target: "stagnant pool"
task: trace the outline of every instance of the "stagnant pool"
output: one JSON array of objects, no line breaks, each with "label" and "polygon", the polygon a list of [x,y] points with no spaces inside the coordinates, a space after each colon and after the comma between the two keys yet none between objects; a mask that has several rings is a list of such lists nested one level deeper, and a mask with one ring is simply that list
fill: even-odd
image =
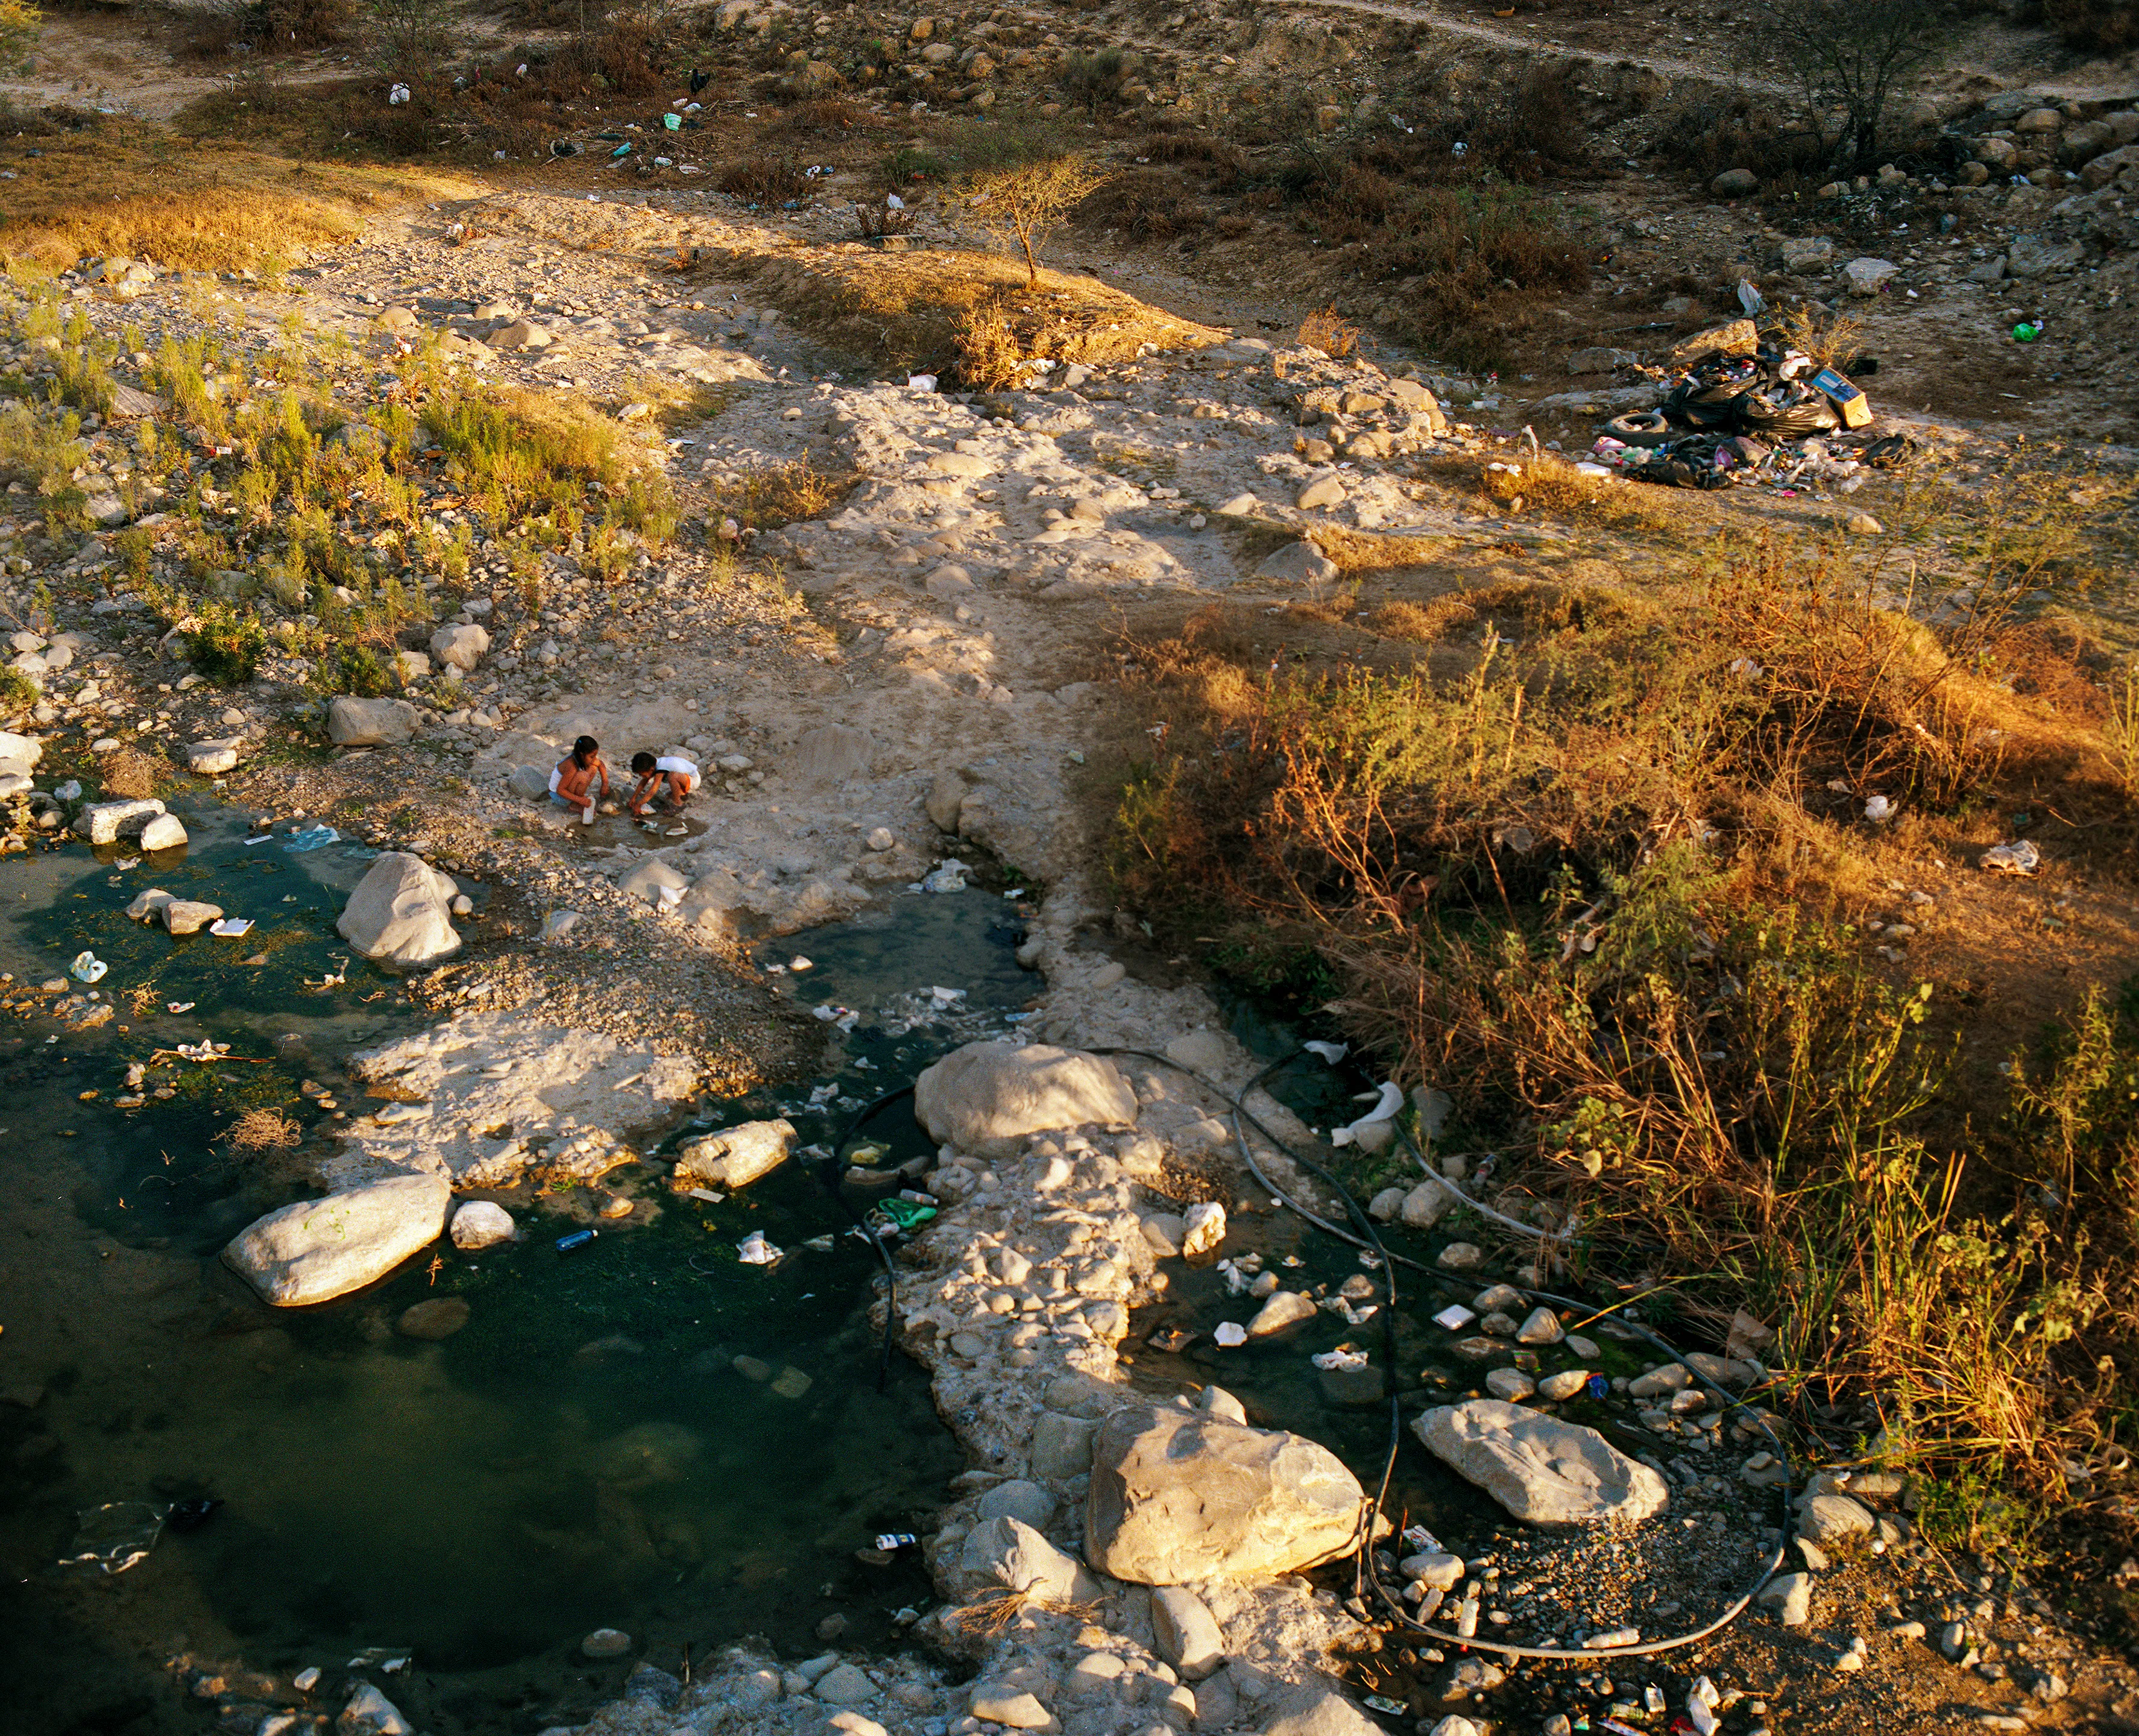
[{"label": "stagnant pool", "polygon": [[[434,1735],[575,1723],[615,1690],[632,1660],[597,1667],[575,1652],[591,1628],[624,1628],[658,1663],[751,1634],[815,1650],[820,1623],[844,1618],[843,1646],[891,1646],[928,1587],[910,1551],[887,1567],[856,1560],[879,1532],[915,1530],[962,1463],[914,1367],[896,1357],[883,1388],[867,1308],[876,1260],[822,1188],[794,1164],[718,1205],[668,1197],[652,1225],[609,1231],[570,1254],[554,1245],[573,1225],[519,1199],[520,1243],[409,1266],[375,1289],[312,1311],[271,1310],[219,1264],[223,1244],[253,1217],[306,1191],[287,1163],[238,1152],[214,1137],[244,1103],[292,1103],[307,1076],[333,1085],[347,1054],[414,1026],[394,984],[340,946],[332,923],[369,853],[347,842],[292,853],[277,842],[247,846],[242,816],[206,804],[179,808],[193,841],[176,866],[76,845],[0,862],[0,964],[18,988],[60,976],[85,948],[110,966],[95,988],[114,1016],[89,1031],[13,1013],[0,1026],[0,1123],[9,1206],[0,1235],[0,1501],[7,1512],[0,1652],[10,1730],[147,1732],[208,1728],[213,1702],[184,1700],[164,1666],[174,1656],[280,1677],[380,1649],[412,1661],[384,1680],[409,1718]],[[997,896],[901,896],[854,923],[783,941],[766,958],[810,957],[792,992],[859,1013],[815,1079],[721,1108],[719,1122],[783,1112],[814,1142],[955,1043],[1001,1031],[1032,981],[1016,967],[1016,916]],[[195,1529],[166,1528],[140,1564],[115,1576],[61,1573],[81,1513],[111,1503],[220,1502]],[[255,920],[247,936],[175,939],[123,913],[149,885]],[[235,1059],[165,1069],[174,1095],[117,1108],[128,1063],[210,1038]],[[466,1327],[437,1342],[396,1330],[412,1303],[463,1300]],[[903,1105],[869,1127],[894,1162],[927,1149]],[[732,1247],[753,1229],[788,1253],[770,1269],[737,1264]],[[613,1178],[652,1194],[660,1166]]]}]

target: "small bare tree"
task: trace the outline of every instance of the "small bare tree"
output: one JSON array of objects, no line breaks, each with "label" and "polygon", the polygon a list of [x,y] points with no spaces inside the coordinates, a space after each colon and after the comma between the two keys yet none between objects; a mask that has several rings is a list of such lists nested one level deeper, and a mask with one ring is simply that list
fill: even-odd
[{"label": "small bare tree", "polygon": [[1824,142],[1826,115],[1838,109],[1844,117],[1842,132],[1831,146],[1833,167],[1866,171],[1877,161],[1879,136],[1888,105],[1910,77],[1930,60],[1947,18],[1934,0],[1755,0],[1751,34],[1772,44],[1793,71]]},{"label": "small bare tree", "polygon": [[976,169],[965,176],[961,191],[981,227],[1000,242],[1020,249],[1028,267],[1029,283],[1037,284],[1038,250],[1074,207],[1111,178],[1110,173],[1087,154],[1070,151],[1045,151],[1016,156],[999,164]]}]

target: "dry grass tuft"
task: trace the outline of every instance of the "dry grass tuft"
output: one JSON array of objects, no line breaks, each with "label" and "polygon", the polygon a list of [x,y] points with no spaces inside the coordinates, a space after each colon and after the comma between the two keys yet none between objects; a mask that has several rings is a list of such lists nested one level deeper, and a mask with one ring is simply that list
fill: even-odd
[{"label": "dry grass tuft", "polygon": [[1056,1603],[1034,1598],[1022,1591],[1007,1590],[984,1595],[947,1614],[947,1619],[967,1636],[991,1641],[1002,1637],[1016,1627],[1027,1610],[1039,1610],[1088,1621],[1094,1617],[1101,1606],[1096,1603]]},{"label": "dry grass tuft", "polygon": [[1348,358],[1356,352],[1361,333],[1358,327],[1339,317],[1334,303],[1308,314],[1300,322],[1296,341],[1300,346],[1316,350],[1333,359]]},{"label": "dry grass tuft", "polygon": [[986,391],[1001,391],[1025,383],[1030,358],[1024,352],[1000,303],[986,303],[961,309],[952,318],[952,335],[957,355],[956,367],[960,382],[969,388]]},{"label": "dry grass tuft", "polygon": [[1456,631],[1476,625],[1479,612],[1469,599],[1459,594],[1436,599],[1423,604],[1399,599],[1383,603],[1369,616],[1368,625],[1385,637],[1421,642],[1437,641]]},{"label": "dry grass tuft", "polygon": [[731,516],[741,527],[762,531],[776,529],[790,523],[821,518],[831,511],[861,479],[857,473],[825,472],[806,457],[749,474],[739,486],[717,496],[708,516]]},{"label": "dry grass tuft", "polygon": [[301,1143],[304,1134],[299,1122],[272,1107],[257,1107],[244,1111],[220,1137],[237,1149],[250,1152],[263,1152],[291,1148]]},{"label": "dry grass tuft", "polygon": [[135,746],[125,745],[99,759],[96,780],[101,792],[108,799],[143,800],[154,796],[160,781],[169,774],[169,765]]}]

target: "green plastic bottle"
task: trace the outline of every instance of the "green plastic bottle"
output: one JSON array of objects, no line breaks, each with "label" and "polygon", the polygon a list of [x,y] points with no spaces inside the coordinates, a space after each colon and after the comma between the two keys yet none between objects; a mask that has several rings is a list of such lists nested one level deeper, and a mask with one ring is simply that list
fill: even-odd
[{"label": "green plastic bottle", "polygon": [[2042,327],[2037,323],[2023,321],[2014,327],[2012,336],[2016,342],[2024,344],[2033,343],[2040,335]]}]

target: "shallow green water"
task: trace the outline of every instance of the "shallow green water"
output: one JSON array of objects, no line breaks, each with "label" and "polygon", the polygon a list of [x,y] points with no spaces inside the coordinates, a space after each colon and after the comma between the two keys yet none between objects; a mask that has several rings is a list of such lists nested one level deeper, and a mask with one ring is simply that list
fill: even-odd
[{"label": "shallow green water", "polygon": [[[879,1340],[864,1316],[878,1262],[822,1186],[794,1164],[717,1206],[668,1196],[652,1163],[611,1180],[662,1202],[653,1224],[610,1230],[570,1255],[554,1244],[574,1223],[508,1197],[527,1235],[518,1245],[412,1264],[373,1289],[313,1311],[269,1310],[219,1264],[221,1245],[252,1217],[306,1191],[285,1166],[236,1157],[212,1137],[245,1100],[290,1103],[303,1076],[335,1083],[340,1056],[418,1023],[393,979],[348,960],[331,923],[367,858],[335,846],[305,857],[243,844],[236,816],[184,810],[194,843],[183,866],[121,868],[79,848],[0,863],[0,968],[37,981],[88,946],[110,964],[107,996],[153,980],[158,1012],[59,1037],[42,1017],[0,1024],[0,1117],[17,1224],[0,1245],[0,1344],[12,1355],[0,1415],[0,1499],[7,1509],[0,1676],[34,1685],[13,1703],[27,1730],[202,1729],[201,1707],[179,1704],[150,1665],[166,1649],[281,1675],[379,1646],[409,1650],[411,1670],[382,1680],[417,1724],[435,1734],[577,1721],[634,1661],[590,1667],[570,1650],[595,1626],[624,1627],[657,1663],[754,1633],[801,1652],[826,1616],[846,1617],[843,1646],[896,1644],[895,1611],[928,1597],[918,1563],[865,1567],[853,1556],[880,1531],[915,1530],[962,1462],[915,1367],[898,1358],[878,1391]],[[860,1012],[849,1035],[830,1024],[821,1077],[722,1108],[721,1122],[783,1112],[808,1142],[833,1138],[854,1110],[960,1040],[996,1032],[1031,981],[1015,967],[1016,916],[978,890],[948,897],[906,897],[842,928],[790,937],[766,956],[813,960],[783,990]],[[77,1511],[105,1501],[222,1500],[199,1530],[164,1535],[140,1567],[91,1585],[54,1577]],[[183,1068],[179,1096],[127,1113],[110,1106],[127,1061],[208,1034],[265,1064]],[[244,940],[174,940],[121,914],[149,884],[258,919]],[[468,1325],[442,1342],[402,1337],[394,1324],[410,1303],[453,1296],[469,1304]],[[894,1162],[928,1149],[903,1103],[871,1123]],[[788,1254],[771,1269],[739,1265],[734,1245],[755,1228]],[[738,1356],[764,1364],[770,1380],[737,1372]],[[967,993],[939,1006],[935,985]]]}]

